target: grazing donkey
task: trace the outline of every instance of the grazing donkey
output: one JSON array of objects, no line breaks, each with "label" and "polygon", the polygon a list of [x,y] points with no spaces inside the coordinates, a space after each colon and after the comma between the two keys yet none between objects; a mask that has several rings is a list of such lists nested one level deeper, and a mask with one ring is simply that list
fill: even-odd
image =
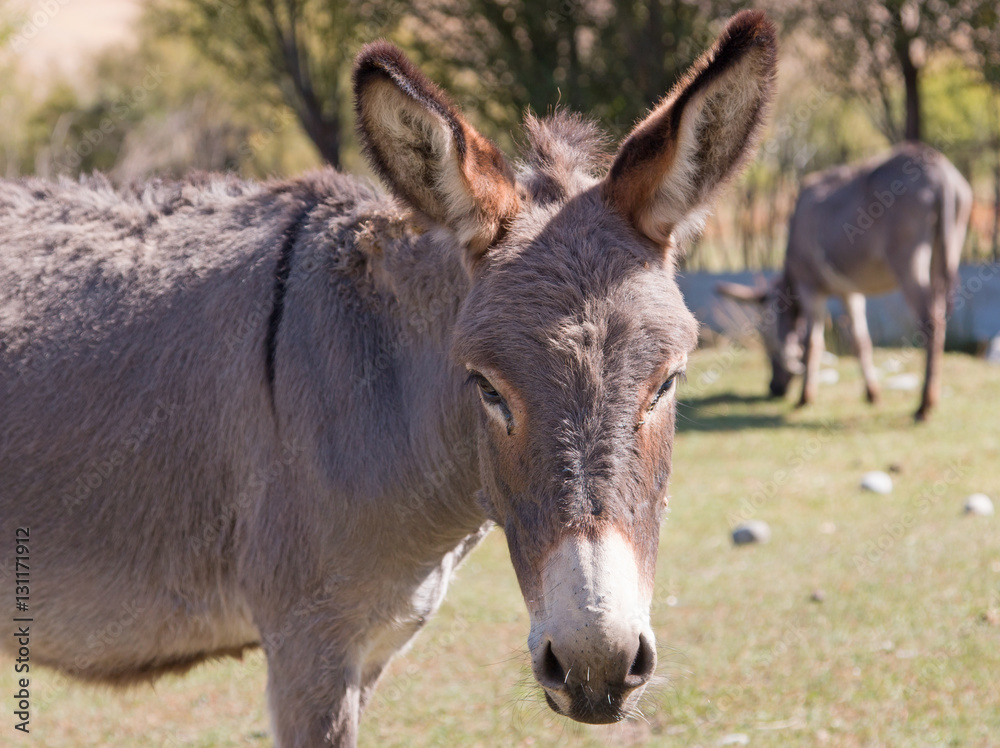
[{"label": "grazing donkey", "polygon": [[21,527],[30,556],[31,667],[42,663],[94,681],[128,684],[260,644],[267,654],[269,698],[276,742],[281,747],[355,744],[359,716],[385,666],[439,606],[454,568],[494,522],[502,527],[530,615],[530,662],[549,704],[556,712],[590,724],[616,721],[631,714],[657,663],[649,612],[661,516],[667,501],[677,379],[696,340],[696,326],[674,282],[675,238],[696,228],[718,191],[749,158],[771,94],[776,52],[775,30],[761,13],[743,11],[730,22],[715,45],[622,145],[608,170],[597,129],[572,115],[526,120],[530,147],[519,174],[392,45],[379,41],[361,51],[354,72],[358,128],[366,156],[399,203],[355,179],[328,171],[298,180],[257,185],[211,176],[118,194],[99,178],[77,186],[33,181],[0,185],[3,261],[0,265],[0,528],[3,589],[14,590],[13,538]]},{"label": "grazing donkey", "polygon": [[827,299],[831,294],[840,297],[847,309],[870,403],[879,400],[879,390],[866,317],[865,297],[900,289],[919,322],[917,337],[927,349],[925,384],[916,419],[925,419],[939,398],[939,364],[943,352],[946,321],[972,205],[972,191],[967,181],[941,153],[918,143],[905,143],[886,156],[861,165],[838,167],[807,177],[791,218],[784,272],[771,284],[756,289],[731,283],[718,283],[717,293],[737,300],[757,302],[767,308],[763,333],[772,367],[771,394],[783,397],[794,374],[804,374],[800,406],[814,400],[822,351]]}]

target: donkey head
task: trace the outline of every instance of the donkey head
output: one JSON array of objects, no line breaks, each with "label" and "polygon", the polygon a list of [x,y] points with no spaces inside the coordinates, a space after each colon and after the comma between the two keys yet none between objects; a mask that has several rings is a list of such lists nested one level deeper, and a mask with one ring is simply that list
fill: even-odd
[{"label": "donkey head", "polygon": [[544,121],[528,117],[529,150],[517,176],[497,148],[475,131],[438,90],[392,46],[378,42],[363,50],[354,72],[360,135],[369,160],[395,193],[463,257],[472,281],[454,333],[453,351],[480,403],[479,451],[483,508],[505,532],[512,561],[531,617],[530,646],[534,673],[554,711],[587,723],[613,722],[630,714],[656,666],[655,638],[649,620],[660,524],[667,500],[678,380],[696,340],[696,326],[673,279],[677,237],[696,231],[720,186],[738,172],[751,153],[772,88],[776,51],[774,29],[761,13],[743,12],[731,21],[715,45],[622,144],[609,168],[595,127],[564,114]]},{"label": "donkey head", "polygon": [[805,317],[786,275],[782,274],[770,283],[754,287],[728,282],[718,283],[715,288],[716,294],[735,301],[754,305],[760,308],[760,323],[759,330],[773,370],[769,390],[773,397],[784,397],[794,376],[802,374],[804,370]]}]

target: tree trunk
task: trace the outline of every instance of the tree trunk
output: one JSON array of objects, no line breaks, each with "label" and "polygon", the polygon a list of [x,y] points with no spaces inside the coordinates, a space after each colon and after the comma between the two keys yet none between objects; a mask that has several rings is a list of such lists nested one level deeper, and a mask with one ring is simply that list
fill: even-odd
[{"label": "tree trunk", "polygon": [[296,111],[307,134],[313,142],[324,160],[339,171],[341,167],[340,156],[341,135],[339,117],[330,119],[324,117],[307,105],[303,107],[296,107]]},{"label": "tree trunk", "polygon": [[903,67],[906,97],[906,111],[905,140],[921,141],[921,113],[918,74],[918,70],[907,55],[904,59]]},{"label": "tree trunk", "polygon": [[905,127],[904,136],[906,140],[915,141],[921,141],[921,113],[919,83],[919,69],[914,63],[910,51],[910,37],[901,30],[897,30],[896,51],[902,70],[905,88]]},{"label": "tree trunk", "polygon": [[[304,22],[303,7],[292,0],[286,0],[287,17],[283,23],[274,0],[264,3],[269,15],[279,57],[298,100],[292,104],[307,134],[316,146],[324,160],[336,169],[340,170],[340,156],[341,134],[339,110],[335,108],[331,116],[324,116],[322,101],[314,89],[306,50],[299,41],[298,26]],[[339,107],[338,87],[334,85],[332,93],[335,107]]]},{"label": "tree trunk", "polygon": [[[1000,262],[1000,107],[992,105],[994,130],[993,137],[994,159],[994,213],[991,238],[992,259],[994,263]],[[1000,104],[999,99],[996,104]]]}]

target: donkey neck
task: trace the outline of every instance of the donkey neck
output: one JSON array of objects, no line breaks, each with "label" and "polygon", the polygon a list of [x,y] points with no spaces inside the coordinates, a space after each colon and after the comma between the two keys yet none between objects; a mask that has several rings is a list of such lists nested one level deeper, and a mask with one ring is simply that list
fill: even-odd
[{"label": "donkey neck", "polygon": [[[451,547],[485,520],[475,498],[479,483],[474,392],[463,385],[466,375],[451,356],[451,334],[470,283],[453,236],[437,231],[424,232],[387,199],[362,200],[351,206],[327,200],[313,209],[298,242],[289,282],[277,353],[277,393],[282,433],[315,433],[314,413],[326,413],[315,447],[327,494],[348,506],[355,517],[370,514],[372,524],[386,534],[386,518],[398,515],[403,521],[393,524],[408,536],[391,541],[400,544],[413,543],[412,553]],[[281,382],[282,370],[310,380]]]}]

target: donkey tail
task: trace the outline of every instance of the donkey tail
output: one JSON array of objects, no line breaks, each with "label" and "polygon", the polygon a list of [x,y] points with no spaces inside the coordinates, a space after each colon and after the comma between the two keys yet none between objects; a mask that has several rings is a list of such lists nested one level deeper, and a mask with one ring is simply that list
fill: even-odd
[{"label": "donkey tail", "polygon": [[954,296],[958,281],[958,268],[971,214],[973,195],[970,185],[954,166],[949,163],[950,169],[945,170],[941,194],[942,202],[938,225],[938,234],[934,249],[935,256],[932,267],[938,267],[937,281],[943,283],[947,301],[947,315],[952,315]]}]

